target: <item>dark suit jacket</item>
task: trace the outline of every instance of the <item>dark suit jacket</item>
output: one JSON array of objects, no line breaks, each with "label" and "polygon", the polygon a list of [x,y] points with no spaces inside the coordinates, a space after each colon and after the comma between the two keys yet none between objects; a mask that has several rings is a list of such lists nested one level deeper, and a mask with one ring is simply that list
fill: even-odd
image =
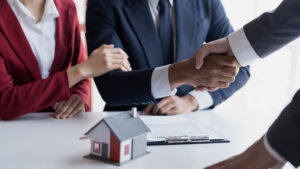
[{"label": "dark suit jacket", "polygon": [[54,104],[69,99],[71,94],[77,94],[86,104],[86,109],[89,110],[89,96],[90,92],[89,85],[89,80],[85,80],[79,83],[71,89],[69,87],[66,69],[81,62],[85,61],[87,57],[86,52],[81,42],[80,31],[80,27],[76,13],[76,9],[74,3],[70,0],[54,0],[60,16],[57,20],[55,58],[50,72],[50,76],[46,79],[42,80],[38,63],[34,55],[23,31],[15,15],[6,0],[0,0],[0,86],[0,118],[7,120],[32,112],[42,111]]},{"label": "dark suit jacket", "polygon": [[[264,57],[275,51],[300,36],[300,0],[284,0],[277,9],[271,12],[265,13],[261,16],[244,26],[244,30],[247,37],[256,53],[261,57]],[[275,150],[287,160],[297,167],[300,166],[300,89],[295,95],[292,101],[283,111],[279,117],[270,128],[267,134],[268,141]]]},{"label": "dark suit jacket", "polygon": [[[103,99],[107,102],[106,110],[122,110],[121,106],[126,109],[132,106],[141,106],[158,102],[153,97],[151,91],[151,76],[154,68],[163,65],[163,60],[162,51],[158,34],[152,18],[147,0],[89,0],[88,3],[86,20],[88,49],[89,53],[103,44],[112,44],[123,49],[129,55],[129,59],[134,71],[130,72],[125,72],[115,71],[94,79]],[[176,21],[176,55],[177,61],[181,61],[190,57],[202,46],[203,42],[209,42],[221,38],[230,34],[233,30],[227,18],[220,0],[174,0],[175,15]],[[229,88],[216,91],[210,93],[214,101],[214,106],[221,103],[229,97],[246,83],[249,77],[249,72],[248,67],[241,68],[236,80]],[[178,89],[177,95],[182,96],[194,89],[192,86],[185,85]]]}]

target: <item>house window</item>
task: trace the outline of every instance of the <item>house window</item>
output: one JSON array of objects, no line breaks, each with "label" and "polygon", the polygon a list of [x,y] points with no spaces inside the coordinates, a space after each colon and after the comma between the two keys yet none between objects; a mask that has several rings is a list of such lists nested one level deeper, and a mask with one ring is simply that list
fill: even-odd
[{"label": "house window", "polygon": [[99,150],[101,150],[100,147],[101,144],[98,142],[93,142],[93,152],[96,153],[100,154],[101,151]]},{"label": "house window", "polygon": [[125,145],[124,156],[125,154],[125,156],[130,154],[130,144],[126,144],[128,145]]}]

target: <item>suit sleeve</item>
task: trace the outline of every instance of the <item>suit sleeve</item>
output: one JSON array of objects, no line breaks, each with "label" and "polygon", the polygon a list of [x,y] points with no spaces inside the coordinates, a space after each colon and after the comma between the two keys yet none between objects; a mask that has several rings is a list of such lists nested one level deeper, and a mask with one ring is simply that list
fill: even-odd
[{"label": "suit sleeve", "polygon": [[255,51],[260,57],[264,57],[279,49],[288,43],[299,37],[300,33],[300,0],[284,0],[279,6],[278,8],[273,11],[264,13],[259,17],[244,26],[244,30],[247,38]]},{"label": "suit sleeve", "polygon": [[[87,60],[87,54],[84,46],[83,45],[81,38],[81,30],[77,15],[76,14],[76,10],[74,5],[73,13],[75,14],[74,18],[76,18],[74,24],[72,28],[72,34],[74,41],[72,49],[71,47],[72,53],[72,66],[79,64]],[[81,99],[85,104],[86,111],[90,111],[89,98],[90,100],[90,79],[86,79],[78,83],[70,89],[72,94],[75,94],[81,98]]]},{"label": "suit sleeve", "polygon": [[[211,3],[211,23],[209,32],[206,41],[208,42],[228,36],[229,34],[233,32],[233,29],[227,17],[224,9],[222,3],[218,0],[212,0]],[[246,84],[250,77],[249,66],[245,66],[247,67],[241,67],[235,81],[231,83],[229,87],[224,89],[220,89],[209,94],[212,96],[214,102],[213,107],[221,103],[230,97],[238,90]]]},{"label": "suit sleeve", "polygon": [[241,29],[231,34],[228,38],[231,48],[237,59],[241,65],[247,65],[261,58],[263,58],[276,51],[295,39],[299,37],[300,33],[300,22],[299,18],[300,14],[300,0],[284,0],[275,10],[265,13],[260,16],[247,24]]},{"label": "suit sleeve", "polygon": [[37,81],[20,86],[15,86],[12,77],[8,73],[4,61],[0,55],[0,118],[4,120],[8,120],[27,114],[31,112],[36,112],[40,110],[44,109],[58,102],[66,100],[70,98],[70,93],[67,75],[66,71],[60,72],[48,77],[47,79]]},{"label": "suit sleeve", "polygon": [[267,133],[267,138],[272,148],[280,154],[285,159],[290,162],[296,167],[300,166],[300,145],[299,147],[300,139],[300,133],[299,135],[300,127],[300,89],[295,95],[292,101],[283,111],[279,117],[272,125]]},{"label": "suit sleeve", "polygon": [[[107,104],[111,106],[135,106],[151,104],[156,102],[152,95],[151,88],[151,78],[153,69],[144,69],[142,70],[134,70],[130,72],[113,71],[100,77],[94,79],[98,89],[102,97]],[[119,37],[117,28],[117,19],[111,8],[103,6],[102,2],[98,0],[89,0],[86,19],[87,33],[86,35],[88,44],[88,50],[89,54],[94,50],[104,44],[112,44],[123,49],[123,45]],[[129,60],[130,62],[130,55]]]}]

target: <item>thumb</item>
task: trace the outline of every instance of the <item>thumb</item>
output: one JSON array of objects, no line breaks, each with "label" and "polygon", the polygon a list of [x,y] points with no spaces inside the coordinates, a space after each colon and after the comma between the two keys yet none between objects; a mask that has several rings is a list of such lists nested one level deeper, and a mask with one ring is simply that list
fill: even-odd
[{"label": "thumb", "polygon": [[204,62],[204,58],[208,55],[210,54],[208,48],[209,50],[209,48],[208,44],[204,44],[199,50],[196,54],[196,69],[200,69],[202,66]]}]

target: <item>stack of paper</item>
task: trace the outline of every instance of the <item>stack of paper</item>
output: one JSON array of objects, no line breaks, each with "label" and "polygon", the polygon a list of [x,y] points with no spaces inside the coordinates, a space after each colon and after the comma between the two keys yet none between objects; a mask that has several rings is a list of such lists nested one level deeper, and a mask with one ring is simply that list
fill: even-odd
[{"label": "stack of paper", "polygon": [[166,144],[177,143],[201,143],[224,142],[230,142],[226,138],[209,129],[203,125],[198,121],[194,119],[190,116],[186,114],[182,115],[172,116],[139,116],[144,122],[150,128],[151,132],[147,137],[148,145]]}]

